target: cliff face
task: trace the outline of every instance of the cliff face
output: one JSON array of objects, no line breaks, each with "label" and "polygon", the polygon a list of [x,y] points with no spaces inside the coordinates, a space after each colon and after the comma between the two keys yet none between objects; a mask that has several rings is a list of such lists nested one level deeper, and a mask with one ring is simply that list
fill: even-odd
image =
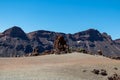
[{"label": "cliff face", "polygon": [[97,54],[97,51],[100,50],[103,52],[103,55],[108,56],[120,56],[120,52],[119,54],[120,50],[120,44],[117,44],[115,40],[114,42],[111,38],[111,36],[106,33],[100,33],[98,30],[90,29],[85,31],[80,32],[70,35],[68,35],[68,38],[70,43],[69,45],[73,47],[82,48],[86,49],[88,51],[93,54]]},{"label": "cliff face", "polygon": [[68,43],[70,47],[75,48],[83,48],[87,50],[93,54],[97,54],[97,50],[101,50],[105,56],[120,56],[120,41],[117,40],[113,41],[110,36],[106,33],[101,33],[97,30],[93,29],[91,29],[84,31],[73,34],[58,33],[56,32],[41,30],[35,31],[27,34],[20,28],[16,26],[15,26],[11,28],[6,30],[2,33],[0,33],[0,56],[3,57],[10,57],[19,55],[20,56],[31,53],[36,47],[39,49],[39,53],[44,52],[42,51],[53,49],[53,45],[55,38],[57,35],[61,35],[64,36]]}]

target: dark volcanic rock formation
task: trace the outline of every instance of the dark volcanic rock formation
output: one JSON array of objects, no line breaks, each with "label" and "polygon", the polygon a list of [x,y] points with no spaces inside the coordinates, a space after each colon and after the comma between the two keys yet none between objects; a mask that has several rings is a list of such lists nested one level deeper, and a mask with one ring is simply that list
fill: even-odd
[{"label": "dark volcanic rock formation", "polygon": [[113,57],[120,56],[120,47],[117,46],[120,46],[120,44],[117,44],[116,46],[116,42],[112,40],[110,36],[106,33],[101,33],[97,30],[91,29],[88,30],[76,33],[72,35],[69,35],[68,39],[70,44],[69,45],[73,47],[84,49],[90,53],[91,54],[99,54],[98,51],[99,49],[102,53],[102,55],[110,57]]},{"label": "dark volcanic rock formation", "polygon": [[120,57],[120,40],[117,40],[113,41],[110,36],[106,33],[101,33],[97,30],[93,29],[91,29],[84,31],[73,34],[67,34],[54,32],[50,31],[40,30],[32,32],[27,34],[20,28],[16,26],[15,26],[11,28],[6,30],[2,33],[0,33],[0,56],[3,57],[8,57],[21,56],[32,53],[34,49],[38,48],[39,50],[38,54],[39,53],[40,55],[43,51],[48,50],[48,51],[52,49],[53,49],[54,42],[55,38],[57,35],[62,35],[67,41],[68,46],[69,44],[70,49],[83,49],[87,51],[88,53],[93,54],[99,54],[98,51],[99,49],[102,53],[102,55],[110,57]]},{"label": "dark volcanic rock formation", "polygon": [[[23,56],[32,52],[35,47],[39,47],[40,45],[39,43],[35,42],[31,42],[29,38],[28,39],[27,34],[20,28],[15,26],[11,28],[6,30],[2,33],[1,32],[0,41],[0,56],[3,57],[12,57]],[[40,47],[41,48],[41,52],[44,50],[43,47]]]},{"label": "dark volcanic rock formation", "polygon": [[99,31],[92,29],[91,29],[77,33],[74,34],[73,36],[74,36],[76,40],[86,41],[87,40],[92,42],[97,41],[103,41],[103,37],[102,36],[100,32],[99,34]]},{"label": "dark volcanic rock formation", "polygon": [[4,31],[3,33],[6,37],[7,36],[15,38],[19,38],[23,40],[28,40],[28,38],[25,32],[20,28],[16,26],[13,27]]},{"label": "dark volcanic rock formation", "polygon": [[56,36],[56,38],[54,42],[54,45],[55,53],[60,54],[61,54],[61,52],[67,53],[69,50],[69,46],[67,45],[67,41],[65,40],[63,36],[59,35],[60,36]]}]

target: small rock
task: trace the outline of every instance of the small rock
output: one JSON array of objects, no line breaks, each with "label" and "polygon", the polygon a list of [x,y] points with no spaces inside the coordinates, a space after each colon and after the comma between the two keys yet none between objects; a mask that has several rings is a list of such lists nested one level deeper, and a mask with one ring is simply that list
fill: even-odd
[{"label": "small rock", "polygon": [[116,67],[113,68],[116,70],[118,70],[118,68]]},{"label": "small rock", "polygon": [[102,51],[100,50],[97,51],[98,55],[103,55]]},{"label": "small rock", "polygon": [[107,71],[103,69],[102,68],[100,74],[103,76],[107,76]]},{"label": "small rock", "polygon": [[83,72],[87,72],[87,70],[83,70]]},{"label": "small rock", "polygon": [[96,69],[95,69],[91,72],[98,75],[100,71]]},{"label": "small rock", "polygon": [[108,80],[120,80],[120,75],[119,75],[115,73],[116,74],[111,75],[113,76],[108,77]]}]

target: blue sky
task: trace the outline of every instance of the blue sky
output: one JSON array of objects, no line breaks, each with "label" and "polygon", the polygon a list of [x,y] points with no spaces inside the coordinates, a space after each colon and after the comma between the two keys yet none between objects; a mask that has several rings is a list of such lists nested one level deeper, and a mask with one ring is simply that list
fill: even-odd
[{"label": "blue sky", "polygon": [[25,32],[31,32],[37,30],[42,30],[40,29],[47,30],[60,32],[69,33],[73,33],[89,29],[89,28],[93,28],[98,30],[101,32],[106,32],[111,35],[113,39],[115,39],[120,38],[120,0],[0,0],[0,32],[4,31],[4,30],[9,28],[13,26],[18,26],[22,28]]}]

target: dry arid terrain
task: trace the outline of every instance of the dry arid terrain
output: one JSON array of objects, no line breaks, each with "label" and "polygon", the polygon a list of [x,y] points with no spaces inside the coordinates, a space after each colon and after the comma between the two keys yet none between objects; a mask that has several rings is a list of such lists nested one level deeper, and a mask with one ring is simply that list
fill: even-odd
[{"label": "dry arid terrain", "polygon": [[[11,58],[0,58],[0,80],[107,80],[107,77],[115,73],[120,74],[120,61],[118,60],[114,60],[100,56],[96,55],[91,55],[79,53],[70,53],[72,54],[54,55],[48,55],[33,57],[29,57]],[[108,75],[107,76],[97,75],[91,72],[94,69],[100,69],[98,70],[104,69],[106,70]],[[116,67],[117,69],[117,70],[115,69]]]}]

